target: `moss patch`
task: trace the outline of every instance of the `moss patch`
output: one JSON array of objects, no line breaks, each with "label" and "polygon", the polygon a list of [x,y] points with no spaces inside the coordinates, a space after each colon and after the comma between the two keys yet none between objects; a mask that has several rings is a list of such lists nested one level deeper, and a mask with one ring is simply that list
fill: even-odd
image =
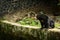
[{"label": "moss patch", "polygon": [[27,25],[34,26],[41,27],[41,25],[39,21],[32,18],[25,18],[20,21],[17,22],[20,23],[22,25]]}]

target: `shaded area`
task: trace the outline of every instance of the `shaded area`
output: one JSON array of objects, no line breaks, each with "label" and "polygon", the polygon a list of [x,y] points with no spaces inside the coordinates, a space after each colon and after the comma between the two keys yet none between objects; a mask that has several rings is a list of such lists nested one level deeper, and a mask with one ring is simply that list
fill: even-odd
[{"label": "shaded area", "polygon": [[[54,15],[60,15],[60,12],[59,12],[60,11],[60,8],[59,8],[60,7],[59,5],[57,5],[59,3],[59,0],[0,0],[0,16],[10,13],[11,14],[11,13],[15,13],[16,11],[18,11],[18,10],[21,11],[22,10],[23,12],[26,12],[24,10],[26,10],[26,11],[29,10],[29,11],[35,11],[35,12],[39,12],[40,10],[44,10],[46,13],[54,14]],[[27,9],[27,10],[26,10]]]}]

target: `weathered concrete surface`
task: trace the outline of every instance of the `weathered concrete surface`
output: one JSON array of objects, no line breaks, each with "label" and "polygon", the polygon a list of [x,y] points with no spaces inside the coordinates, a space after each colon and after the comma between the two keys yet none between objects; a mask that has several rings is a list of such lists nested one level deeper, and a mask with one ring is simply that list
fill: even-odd
[{"label": "weathered concrete surface", "polygon": [[1,23],[0,21],[0,36],[1,34],[0,39],[4,40],[2,39],[11,40],[21,40],[19,39],[24,40],[60,40],[60,29],[40,29],[40,27],[36,27],[30,26],[32,27],[28,26],[22,25],[19,24],[6,21],[2,21]]}]

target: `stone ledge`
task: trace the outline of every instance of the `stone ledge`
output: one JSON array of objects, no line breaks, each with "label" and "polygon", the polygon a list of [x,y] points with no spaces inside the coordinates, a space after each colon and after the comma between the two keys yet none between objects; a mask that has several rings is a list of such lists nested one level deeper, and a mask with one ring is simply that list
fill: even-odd
[{"label": "stone ledge", "polygon": [[40,27],[31,26],[27,25],[22,25],[17,23],[13,23],[5,20],[6,21],[3,21],[1,22],[13,25],[20,27],[23,26],[21,27],[31,28],[36,29],[40,29]]},{"label": "stone ledge", "polygon": [[[33,26],[27,25],[22,25],[18,23],[15,23],[11,22],[4,20],[6,21],[3,21],[1,22],[13,25],[20,27],[23,26],[21,27],[29,28],[36,29],[40,29],[40,27]],[[51,31],[60,32],[60,29],[54,28],[53,29],[49,29],[49,31]]]}]

